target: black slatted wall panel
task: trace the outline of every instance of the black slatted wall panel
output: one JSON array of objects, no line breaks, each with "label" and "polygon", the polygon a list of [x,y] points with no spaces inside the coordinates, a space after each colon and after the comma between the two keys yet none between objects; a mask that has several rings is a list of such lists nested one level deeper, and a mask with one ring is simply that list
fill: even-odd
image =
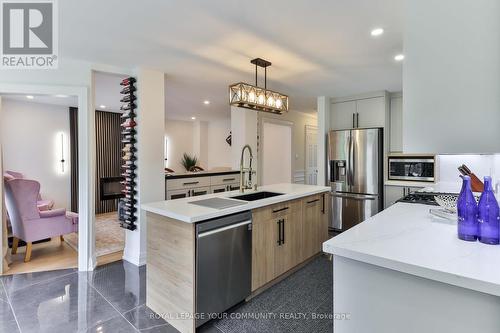
[{"label": "black slatted wall panel", "polygon": [[110,200],[101,200],[100,195],[100,179],[103,177],[119,177],[121,172],[120,166],[122,161],[121,158],[123,146],[121,142],[121,125],[120,113],[96,111],[95,119],[96,123],[96,199],[95,208],[96,214],[116,211],[117,207],[118,199]]}]

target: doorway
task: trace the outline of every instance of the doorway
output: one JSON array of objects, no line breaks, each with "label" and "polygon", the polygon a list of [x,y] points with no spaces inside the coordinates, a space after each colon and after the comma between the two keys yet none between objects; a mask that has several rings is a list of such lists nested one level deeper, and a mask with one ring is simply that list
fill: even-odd
[{"label": "doorway", "polygon": [[79,96],[62,94],[27,94],[1,93],[0,115],[2,154],[2,194],[0,198],[2,205],[2,264],[3,274],[14,274],[72,268],[79,267],[78,251],[69,246],[64,237],[75,232],[78,236],[79,223],[78,204],[73,204],[72,191],[78,192],[78,188],[72,188],[71,178],[74,171],[78,174],[76,164],[72,163],[71,153],[78,154],[71,146],[72,125],[79,123],[70,110],[79,107]]},{"label": "doorway", "polygon": [[261,134],[262,142],[262,171],[261,184],[266,185],[284,183],[291,183],[292,177],[292,134],[293,123],[286,121],[264,118],[262,121],[262,130]]},{"label": "doorway", "polygon": [[317,134],[319,129],[315,126],[305,125],[305,152],[306,172],[305,183],[309,185],[317,185],[318,171],[318,139]]}]

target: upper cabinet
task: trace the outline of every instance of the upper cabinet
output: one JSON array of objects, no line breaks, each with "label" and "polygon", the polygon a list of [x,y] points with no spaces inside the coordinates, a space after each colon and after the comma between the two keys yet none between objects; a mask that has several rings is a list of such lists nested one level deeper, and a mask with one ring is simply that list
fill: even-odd
[{"label": "upper cabinet", "polygon": [[388,128],[388,94],[385,92],[366,94],[342,98],[331,98],[330,129],[337,130],[356,128],[381,127]]},{"label": "upper cabinet", "polygon": [[331,115],[330,119],[331,123],[330,129],[346,129],[355,127],[356,105],[356,101],[346,101],[344,102],[332,103],[331,111]]}]

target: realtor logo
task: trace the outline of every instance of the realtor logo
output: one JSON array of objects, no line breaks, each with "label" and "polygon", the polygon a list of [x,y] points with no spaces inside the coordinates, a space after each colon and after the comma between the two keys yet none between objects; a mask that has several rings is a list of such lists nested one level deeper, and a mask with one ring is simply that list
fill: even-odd
[{"label": "realtor logo", "polygon": [[30,1],[16,0],[0,0],[0,8],[1,12],[0,16],[2,20],[1,29],[1,61],[0,68],[5,69],[50,69],[57,68],[58,59],[57,54],[58,49],[57,28],[57,19],[56,0],[34,0]]}]

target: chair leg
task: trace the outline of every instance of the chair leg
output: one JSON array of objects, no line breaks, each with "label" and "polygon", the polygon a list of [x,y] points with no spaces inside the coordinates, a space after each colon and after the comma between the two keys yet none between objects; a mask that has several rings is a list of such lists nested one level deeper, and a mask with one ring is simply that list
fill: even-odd
[{"label": "chair leg", "polygon": [[13,254],[13,255],[17,253],[18,243],[19,245],[19,239],[15,237],[13,237],[12,249],[11,254]]},{"label": "chair leg", "polygon": [[29,241],[26,245],[26,250],[24,262],[29,262],[31,258],[32,247],[32,243],[30,242]]},{"label": "chair leg", "polygon": [[64,242],[64,238],[63,235],[60,235],[60,241],[63,242]]}]

